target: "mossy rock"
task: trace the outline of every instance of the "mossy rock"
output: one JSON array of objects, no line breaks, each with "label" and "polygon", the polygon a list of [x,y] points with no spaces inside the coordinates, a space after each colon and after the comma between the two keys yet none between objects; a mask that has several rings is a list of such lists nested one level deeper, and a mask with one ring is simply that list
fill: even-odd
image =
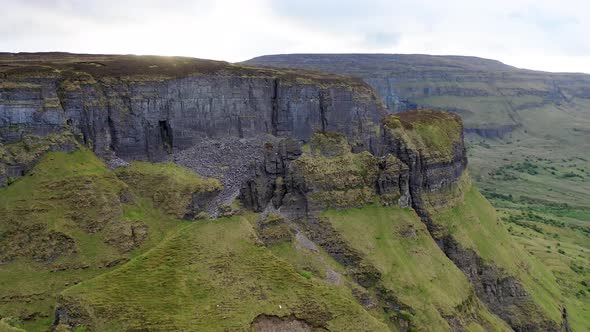
[{"label": "mossy rock", "polygon": [[271,213],[261,220],[257,222],[256,229],[258,236],[263,242],[267,246],[269,246],[284,242],[292,241],[293,237],[293,234],[290,227],[285,219],[281,216],[275,213]]},{"label": "mossy rock", "polygon": [[351,152],[345,137],[338,134],[316,134],[312,140],[312,153],[305,153],[291,163],[290,177],[308,193],[309,202],[318,208],[332,207],[339,208],[361,206],[373,202],[377,199],[376,185],[380,172],[380,160],[369,153],[365,151],[356,154]]},{"label": "mossy rock", "polygon": [[138,194],[153,201],[155,206],[170,214],[179,218],[183,218],[189,211],[189,206],[195,194],[201,194],[215,192],[222,188],[221,183],[216,179],[203,178],[191,171],[183,167],[170,163],[165,163],[155,164],[144,162],[133,162],[130,167],[123,167],[116,170],[116,175],[127,184]]},{"label": "mossy rock", "polygon": [[71,146],[70,150],[73,149],[76,144],[73,135],[68,131],[63,131],[61,132],[51,133],[45,136],[40,136],[28,134],[25,134],[19,142],[4,144],[0,143],[0,162],[8,165],[23,164],[28,164],[33,162],[39,158],[45,153],[56,147],[67,145]]},{"label": "mossy rock", "polygon": [[459,116],[455,114],[441,111],[423,110],[417,110],[406,112],[398,113],[394,115],[390,115],[383,120],[383,126],[391,132],[398,139],[403,140],[408,147],[420,153],[424,156],[433,160],[450,161],[454,158],[457,147],[462,145],[462,133],[463,127],[462,122]]},{"label": "mossy rock", "polygon": [[315,133],[312,137],[310,141],[311,153],[321,155],[328,157],[343,155],[350,152],[351,148],[349,144],[345,135],[339,133],[327,132],[321,133]]}]

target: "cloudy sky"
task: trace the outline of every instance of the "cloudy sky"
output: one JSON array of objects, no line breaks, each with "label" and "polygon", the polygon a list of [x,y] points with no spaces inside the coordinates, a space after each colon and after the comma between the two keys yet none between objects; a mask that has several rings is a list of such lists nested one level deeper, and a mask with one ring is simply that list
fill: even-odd
[{"label": "cloudy sky", "polygon": [[550,71],[590,72],[590,2],[583,0],[370,0],[359,1],[339,0],[47,0],[0,0],[0,51],[62,51],[92,53],[118,53],[180,55],[231,61],[242,61],[258,55],[284,53],[412,53],[471,55],[496,59],[518,67]]}]

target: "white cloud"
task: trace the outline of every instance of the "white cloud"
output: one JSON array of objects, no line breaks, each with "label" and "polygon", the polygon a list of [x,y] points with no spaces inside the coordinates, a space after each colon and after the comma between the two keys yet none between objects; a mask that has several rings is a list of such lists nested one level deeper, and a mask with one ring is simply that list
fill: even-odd
[{"label": "white cloud", "polygon": [[26,0],[22,1],[0,0],[0,51],[62,51],[96,53],[120,53],[181,55],[235,61],[244,60],[258,55],[281,53],[333,53],[356,52],[452,54],[471,55],[492,58],[520,67],[553,71],[590,71],[590,22],[586,18],[590,5],[581,0],[498,0],[494,1],[460,0],[437,1],[425,0],[368,0],[362,1],[340,0],[256,0],[249,1],[213,0],[103,0]]}]

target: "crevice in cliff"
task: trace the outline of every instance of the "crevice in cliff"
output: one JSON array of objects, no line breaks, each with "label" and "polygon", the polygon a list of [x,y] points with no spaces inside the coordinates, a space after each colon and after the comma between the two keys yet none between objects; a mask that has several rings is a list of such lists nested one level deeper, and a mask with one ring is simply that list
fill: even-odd
[{"label": "crevice in cliff", "polygon": [[164,150],[169,154],[172,153],[173,142],[172,129],[168,121],[167,120],[166,120],[159,121],[160,136]]},{"label": "crevice in cliff", "polygon": [[319,95],[319,103],[320,115],[321,131],[326,133],[328,125],[327,114],[327,108],[326,104],[327,102],[325,94],[325,93],[327,93],[322,90],[320,90]]},{"label": "crevice in cliff", "polygon": [[275,78],[272,82],[272,88],[271,111],[271,130],[272,134],[276,136],[277,135],[278,127],[278,111],[279,106],[278,102],[279,88],[279,80]]},{"label": "crevice in cliff", "polygon": [[118,141],[116,127],[113,120],[110,115],[109,115],[107,119],[107,123],[109,131],[110,137],[110,143],[109,147],[112,152],[116,151],[118,145]]}]

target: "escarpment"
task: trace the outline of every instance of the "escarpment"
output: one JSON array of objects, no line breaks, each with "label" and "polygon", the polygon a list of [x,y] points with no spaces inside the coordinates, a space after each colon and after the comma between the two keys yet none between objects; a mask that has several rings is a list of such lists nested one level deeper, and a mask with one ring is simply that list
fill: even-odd
[{"label": "escarpment", "polygon": [[[282,54],[259,56],[243,63],[258,66],[318,70],[361,78],[371,86],[381,98],[389,111],[396,113],[418,108],[440,109],[460,114],[465,123],[465,132],[475,134],[487,139],[498,139],[509,136],[514,130],[531,128],[530,120],[522,115],[523,111],[529,112],[548,107],[559,109],[559,106],[568,105],[574,109],[588,97],[587,77],[582,74],[552,73],[520,69],[507,65],[495,60],[464,56],[439,56],[412,54]],[[567,129],[570,124],[562,124]]]},{"label": "escarpment", "polygon": [[[150,232],[158,230],[156,209],[168,217],[196,221],[151,251],[105,275],[84,282],[61,293],[55,316],[54,328],[88,327],[92,330],[108,329],[127,319],[129,330],[212,328],[265,330],[289,326],[302,330],[384,329],[401,330],[440,327],[444,330],[462,330],[469,327],[509,329],[499,316],[515,330],[558,329],[562,323],[559,307],[539,304],[539,286],[511,260],[496,266],[480,243],[470,243],[466,234],[453,232],[458,228],[484,224],[470,215],[478,212],[463,205],[476,194],[469,181],[461,118],[450,113],[420,110],[390,116],[369,86],[356,79],[314,72],[263,69],[198,59],[121,56],[42,54],[0,56],[0,178],[10,188],[19,183],[16,178],[27,174],[48,151],[92,150],[112,168],[98,167],[122,188],[111,190],[125,224],[97,229],[106,243],[125,253],[150,242]],[[396,274],[411,266],[418,275],[422,260],[428,261],[430,274],[421,276],[426,291],[409,292],[423,287]],[[303,252],[312,256],[315,266],[298,266],[301,260],[288,261]],[[159,320],[148,312],[152,306],[165,311],[166,317]],[[76,247],[64,241],[63,255],[72,255]],[[501,226],[495,221],[484,226],[491,234]],[[141,287],[144,273],[153,287]],[[366,234],[357,221],[367,217]],[[276,256],[294,248],[295,252],[277,260]],[[424,294],[438,297],[431,306]],[[388,253],[374,254],[375,248],[387,248]],[[182,288],[167,278],[183,280]],[[81,224],[93,224],[85,214]],[[350,314],[363,321],[349,322]],[[193,172],[218,180],[195,177]],[[140,219],[150,218],[149,229]],[[149,214],[137,212],[148,205]],[[206,219],[217,217],[224,220],[211,222]],[[88,183],[82,182],[82,191],[87,191]],[[214,241],[229,241],[216,247]],[[445,290],[446,281],[455,285]],[[135,299],[151,303],[146,307]],[[532,313],[539,319],[525,319]],[[162,266],[152,276],[154,266]],[[387,317],[379,321],[371,315]]]}]

